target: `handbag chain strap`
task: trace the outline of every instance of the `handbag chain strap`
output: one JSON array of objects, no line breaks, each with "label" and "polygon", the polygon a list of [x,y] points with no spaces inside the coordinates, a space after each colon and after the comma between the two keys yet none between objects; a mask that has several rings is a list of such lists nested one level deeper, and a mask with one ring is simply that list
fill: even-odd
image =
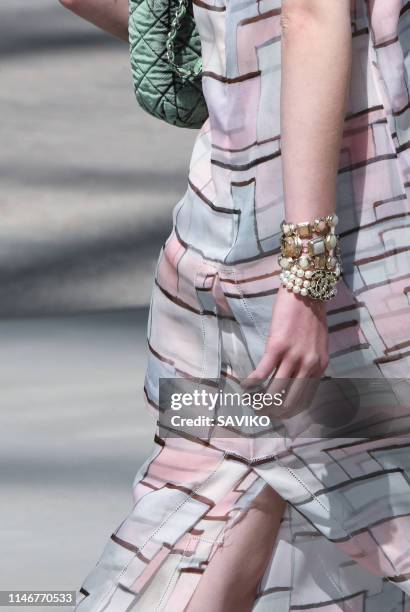
[{"label": "handbag chain strap", "polygon": [[185,68],[177,64],[175,60],[175,47],[174,47],[176,38],[183,19],[186,14],[188,6],[188,0],[179,0],[178,7],[172,20],[170,29],[167,35],[166,45],[168,62],[172,70],[176,73],[183,79],[187,79],[190,77],[196,78],[201,74],[202,68],[202,59],[198,58],[194,64],[193,68]]}]

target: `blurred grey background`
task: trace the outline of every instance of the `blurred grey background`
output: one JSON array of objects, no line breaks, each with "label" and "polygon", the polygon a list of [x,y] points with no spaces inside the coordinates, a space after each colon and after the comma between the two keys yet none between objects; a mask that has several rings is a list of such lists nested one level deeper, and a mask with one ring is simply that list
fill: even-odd
[{"label": "blurred grey background", "polygon": [[56,0],[2,0],[0,4],[0,273],[0,398],[1,526],[0,589],[76,589],[97,560],[108,537],[132,508],[131,485],[136,471],[152,446],[153,421],[143,406],[142,389],[145,361],[145,328],[153,271],[159,248],[171,229],[171,210],[185,191],[191,149],[197,131],[177,129],[155,120],[137,107],[132,89],[127,47],[66,11]]}]

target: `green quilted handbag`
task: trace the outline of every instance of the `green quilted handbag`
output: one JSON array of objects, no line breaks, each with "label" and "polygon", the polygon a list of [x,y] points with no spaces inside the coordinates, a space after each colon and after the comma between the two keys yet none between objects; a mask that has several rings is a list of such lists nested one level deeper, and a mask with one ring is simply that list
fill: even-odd
[{"label": "green quilted handbag", "polygon": [[208,112],[202,90],[202,75],[201,42],[195,23],[190,0],[129,0],[129,33],[131,64],[134,86],[137,100],[141,107],[154,116],[176,126],[191,128],[199,128],[208,116]]}]

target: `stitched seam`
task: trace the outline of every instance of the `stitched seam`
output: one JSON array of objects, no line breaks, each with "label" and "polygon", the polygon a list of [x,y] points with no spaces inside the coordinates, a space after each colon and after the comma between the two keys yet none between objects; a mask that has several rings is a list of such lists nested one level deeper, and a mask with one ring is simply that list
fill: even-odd
[{"label": "stitched seam", "polygon": [[171,585],[174,580],[189,547],[192,540],[204,542],[212,545],[217,544],[224,544],[223,540],[215,539],[217,540],[211,540],[198,536],[190,535],[181,555],[178,563],[171,575],[167,583],[160,600],[154,612],[161,612],[162,603],[167,596]]},{"label": "stitched seam", "polygon": [[297,475],[291,468],[282,465],[278,459],[278,464],[285,468],[299,483],[311,496],[324,510],[330,514],[330,509],[322,502],[316,496],[309,488]]},{"label": "stitched seam", "polygon": [[189,537],[185,547],[180,555],[180,559],[170,577],[167,583],[156,608],[154,612],[161,612],[162,605],[164,600],[167,596],[169,590],[172,583],[173,582],[178,570],[181,566],[182,560],[186,554],[186,552],[191,541],[191,537]]},{"label": "stitched seam", "polygon": [[239,284],[238,279],[236,275],[236,271],[234,269],[230,270],[224,270],[224,274],[233,275],[239,295],[245,311],[256,330],[261,339],[266,343],[267,338],[262,332],[259,327],[259,326],[254,317],[248,306],[246,299]]},{"label": "stitched seam", "polygon": [[221,460],[217,465],[214,470],[201,485],[194,489],[192,493],[185,498],[168,516],[146,540],[139,550],[142,551],[143,549],[149,542],[162,528],[170,519],[173,516],[199,491],[214,475],[222,463],[225,457],[225,452]]},{"label": "stitched seam", "polygon": [[[330,516],[330,509],[320,500],[318,498],[309,488],[297,475],[292,469],[288,467],[283,465],[279,459],[277,459],[278,464],[282,467],[286,469],[299,483],[310,495],[314,501],[316,501]],[[351,537],[340,522],[336,521],[339,527],[347,537]]]},{"label": "stitched seam", "polygon": [[[206,368],[207,363],[206,360],[207,345],[206,343],[207,337],[205,324],[204,319],[204,314],[202,305],[197,294],[198,303],[200,308],[200,320],[202,336],[203,343],[202,354],[202,361],[200,379],[205,378]],[[197,280],[200,272],[202,268],[201,264],[195,274],[194,281],[194,286],[196,292],[197,290]]]},{"label": "stitched seam", "polygon": [[205,325],[203,319],[203,314],[202,311],[200,317],[203,340],[203,349],[202,362],[201,375],[201,379],[205,378],[206,366],[206,332]]},{"label": "stitched seam", "polygon": [[191,536],[191,539],[194,540],[207,543],[212,545],[215,544],[223,544],[224,542],[224,540],[222,539],[218,539],[212,540],[198,536]]},{"label": "stitched seam", "polygon": [[[341,589],[337,583],[331,575],[327,570],[322,558],[318,556],[319,561],[321,565],[323,571],[329,580],[331,584],[335,587],[340,596],[343,597],[346,595]],[[353,609],[348,601],[343,601],[342,603],[343,609],[346,604],[348,608],[348,610],[353,610]]]},{"label": "stitched seam", "polygon": [[[138,547],[138,552],[142,551],[149,542],[167,523],[188,501],[192,499],[194,495],[200,491],[202,487],[206,485],[210,479],[214,476],[225,459],[226,452],[223,456],[215,468],[204,481],[194,489],[191,494],[186,496],[186,497],[162,522],[151,534],[145,541],[141,547]],[[112,596],[116,589],[119,582],[131,563],[137,555],[135,552],[134,554],[118,575],[117,582],[112,590],[98,601],[97,605],[102,603],[105,600]]]}]

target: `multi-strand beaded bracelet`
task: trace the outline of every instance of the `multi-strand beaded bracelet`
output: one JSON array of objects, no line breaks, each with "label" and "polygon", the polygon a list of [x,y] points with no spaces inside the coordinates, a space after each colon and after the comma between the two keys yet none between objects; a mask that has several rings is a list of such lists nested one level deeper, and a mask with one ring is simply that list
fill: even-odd
[{"label": "multi-strand beaded bracelet", "polygon": [[294,224],[283,221],[281,227],[283,234],[281,241],[281,254],[279,258],[279,263],[282,269],[280,279],[283,286],[297,294],[319,300],[328,300],[336,296],[336,285],[342,274],[342,266],[338,238],[335,232],[335,228],[338,222],[338,218],[336,214],[318,218],[313,221]]}]

